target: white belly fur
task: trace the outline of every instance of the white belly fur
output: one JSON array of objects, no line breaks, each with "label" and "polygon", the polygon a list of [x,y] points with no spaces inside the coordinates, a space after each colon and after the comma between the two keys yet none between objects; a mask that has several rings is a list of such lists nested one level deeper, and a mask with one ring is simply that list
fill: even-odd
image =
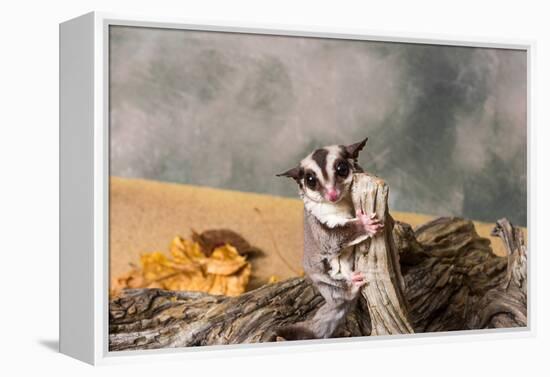
[{"label": "white belly fur", "polygon": [[335,204],[329,203],[322,203],[314,202],[305,198],[304,201],[306,209],[318,219],[322,223],[326,225],[330,228],[333,228],[337,226],[341,226],[345,224],[349,221],[354,218],[353,211],[353,206],[349,200],[344,199],[340,202]]}]

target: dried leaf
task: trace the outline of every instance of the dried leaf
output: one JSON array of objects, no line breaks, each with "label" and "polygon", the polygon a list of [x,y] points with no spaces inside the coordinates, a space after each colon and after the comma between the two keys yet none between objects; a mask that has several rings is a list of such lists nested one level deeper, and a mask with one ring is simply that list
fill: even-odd
[{"label": "dried leaf", "polygon": [[252,246],[240,235],[238,233],[228,229],[218,229],[214,230],[207,230],[199,234],[197,231],[192,230],[192,239],[200,245],[205,255],[210,256],[215,249],[227,244],[234,246],[238,251],[240,255],[247,256],[248,258],[257,257],[264,255],[263,251],[257,248]]},{"label": "dried leaf", "polygon": [[206,272],[208,273],[228,276],[237,273],[239,269],[248,264],[244,257],[240,256],[236,249],[229,245],[225,245],[214,250],[206,263]]},{"label": "dried leaf", "polygon": [[170,246],[170,256],[158,251],[143,254],[140,259],[140,266],[113,280],[111,287],[111,296],[115,296],[124,288],[157,288],[169,290],[198,291],[231,296],[235,296],[244,292],[249,281],[251,273],[251,266],[239,252],[237,248],[228,244],[217,245],[207,257],[199,242],[190,241],[176,236]]}]

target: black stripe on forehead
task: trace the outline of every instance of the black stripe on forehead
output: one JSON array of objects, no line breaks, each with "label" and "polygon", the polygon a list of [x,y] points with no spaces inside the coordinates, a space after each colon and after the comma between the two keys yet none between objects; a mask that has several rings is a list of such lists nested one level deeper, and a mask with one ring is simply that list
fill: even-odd
[{"label": "black stripe on forehead", "polygon": [[312,158],[320,168],[323,176],[325,180],[328,180],[327,163],[327,158],[329,151],[323,148],[314,151],[312,155]]}]

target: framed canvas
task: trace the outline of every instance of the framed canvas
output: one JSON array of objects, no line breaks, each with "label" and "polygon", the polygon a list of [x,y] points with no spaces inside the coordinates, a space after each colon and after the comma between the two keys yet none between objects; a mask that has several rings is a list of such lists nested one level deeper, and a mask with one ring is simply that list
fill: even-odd
[{"label": "framed canvas", "polygon": [[465,338],[532,335],[531,256],[527,239],[529,226],[530,82],[532,43],[514,41],[435,39],[417,35],[365,33],[361,31],[302,29],[228,24],[198,25],[178,21],[91,13],[60,24],[60,351],[92,364],[156,357],[172,358],[281,352],[321,348],[374,347],[384,343],[449,341],[455,334]]}]

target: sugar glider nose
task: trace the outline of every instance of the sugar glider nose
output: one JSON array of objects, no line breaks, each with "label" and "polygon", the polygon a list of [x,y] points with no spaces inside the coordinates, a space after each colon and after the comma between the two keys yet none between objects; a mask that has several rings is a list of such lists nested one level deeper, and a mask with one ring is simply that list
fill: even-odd
[{"label": "sugar glider nose", "polygon": [[326,196],[327,199],[332,202],[336,202],[339,198],[339,193],[337,190],[333,189],[327,191]]}]

